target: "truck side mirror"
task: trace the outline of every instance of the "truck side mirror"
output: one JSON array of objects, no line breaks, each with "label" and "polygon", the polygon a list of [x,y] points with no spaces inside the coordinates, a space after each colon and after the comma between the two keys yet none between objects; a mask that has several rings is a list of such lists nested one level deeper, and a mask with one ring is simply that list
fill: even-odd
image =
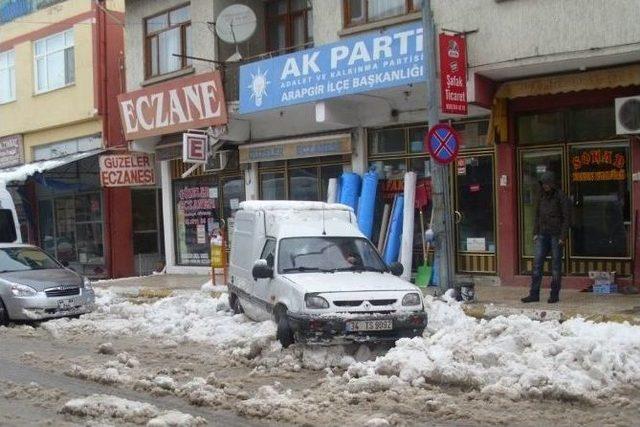
[{"label": "truck side mirror", "polygon": [[391,272],[394,276],[401,276],[403,273],[404,269],[403,265],[399,262],[394,262],[389,265],[389,268]]},{"label": "truck side mirror", "polygon": [[252,270],[252,273],[254,280],[261,279],[273,278],[273,268],[269,267],[267,261],[263,259],[259,259],[261,260],[256,261]]}]

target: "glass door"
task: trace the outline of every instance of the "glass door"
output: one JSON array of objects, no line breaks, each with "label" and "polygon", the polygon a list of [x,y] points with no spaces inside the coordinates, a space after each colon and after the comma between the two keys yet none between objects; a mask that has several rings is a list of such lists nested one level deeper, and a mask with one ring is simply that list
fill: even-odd
[{"label": "glass door", "polygon": [[[520,239],[521,261],[520,269],[522,274],[529,274],[532,270],[534,252],[533,243],[533,235],[535,208],[541,189],[539,182],[543,174],[549,171],[554,174],[556,187],[564,190],[566,185],[563,166],[565,156],[563,147],[556,148],[525,150],[520,151],[519,175],[520,179],[519,191],[520,201],[519,205],[520,213]],[[548,267],[545,262],[545,273]]]},{"label": "glass door", "polygon": [[457,264],[459,272],[495,273],[496,269],[495,255],[496,251],[494,173],[494,162],[492,154],[469,154],[459,157],[456,162],[455,175],[455,200]]}]

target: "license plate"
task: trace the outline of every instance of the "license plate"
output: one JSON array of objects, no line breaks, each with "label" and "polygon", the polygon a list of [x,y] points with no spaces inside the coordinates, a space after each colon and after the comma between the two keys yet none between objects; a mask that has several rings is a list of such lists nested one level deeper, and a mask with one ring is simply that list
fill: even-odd
[{"label": "license plate", "polygon": [[67,311],[72,309],[79,305],[78,300],[74,298],[70,298],[70,299],[59,300],[58,303],[58,309],[62,311]]},{"label": "license plate", "polygon": [[350,321],[346,322],[346,330],[349,332],[374,331],[393,330],[393,321],[389,319],[386,320],[377,320],[355,321]]}]

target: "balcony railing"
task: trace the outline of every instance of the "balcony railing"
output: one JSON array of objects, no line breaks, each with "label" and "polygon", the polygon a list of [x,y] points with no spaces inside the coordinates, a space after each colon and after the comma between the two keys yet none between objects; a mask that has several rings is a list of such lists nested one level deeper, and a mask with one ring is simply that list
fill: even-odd
[{"label": "balcony railing", "polygon": [[0,0],[0,25],[10,22],[21,17],[50,6],[54,4],[60,3],[67,0]]}]

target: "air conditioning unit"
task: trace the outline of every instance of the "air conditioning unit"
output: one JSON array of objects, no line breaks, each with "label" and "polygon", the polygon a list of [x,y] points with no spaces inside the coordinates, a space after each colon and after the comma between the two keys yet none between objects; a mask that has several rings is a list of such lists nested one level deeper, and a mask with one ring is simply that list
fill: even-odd
[{"label": "air conditioning unit", "polygon": [[620,135],[631,134],[640,134],[640,95],[636,96],[615,99],[616,133]]},{"label": "air conditioning unit", "polygon": [[238,160],[237,151],[233,150],[221,150],[214,153],[208,160],[208,161],[204,166],[204,172],[219,172],[228,168],[237,168]]}]

